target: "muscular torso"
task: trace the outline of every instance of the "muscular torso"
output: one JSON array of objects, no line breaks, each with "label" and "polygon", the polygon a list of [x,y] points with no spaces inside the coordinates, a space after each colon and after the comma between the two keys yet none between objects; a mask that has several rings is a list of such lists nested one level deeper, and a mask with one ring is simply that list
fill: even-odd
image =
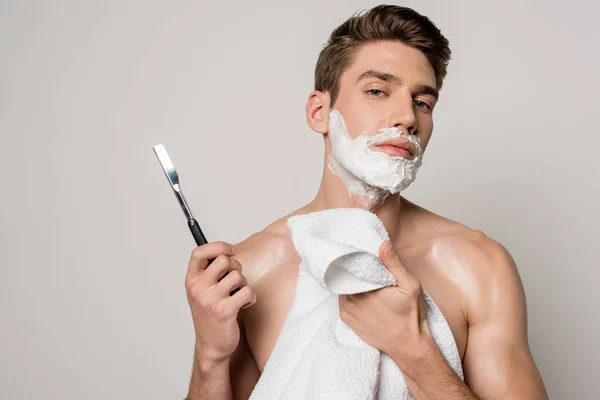
[{"label": "muscular torso", "polygon": [[[467,342],[469,304],[477,299],[477,280],[481,278],[477,268],[478,251],[475,242],[484,234],[470,230],[462,225],[439,216],[407,202],[405,206],[410,208],[410,225],[404,224],[404,230],[410,234],[398,235],[394,243],[406,267],[421,283],[423,288],[434,300],[444,315],[452,331],[462,360],[464,356]],[[257,294],[257,303],[243,311],[242,319],[249,348],[261,374],[279,335],[293,298],[300,260],[293,247],[286,224],[287,217],[307,212],[301,209],[273,223],[263,231],[252,236],[238,245],[239,257],[249,284]]]}]

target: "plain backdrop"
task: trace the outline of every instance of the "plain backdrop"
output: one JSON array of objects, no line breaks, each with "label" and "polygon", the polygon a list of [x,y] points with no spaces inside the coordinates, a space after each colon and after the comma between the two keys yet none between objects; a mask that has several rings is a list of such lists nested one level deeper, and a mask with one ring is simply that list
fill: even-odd
[{"label": "plain backdrop", "polygon": [[[377,4],[371,1],[57,1],[1,0],[0,5],[0,116],[2,189],[0,215],[0,399],[174,399],[186,396],[191,369],[194,333],[184,289],[184,275],[193,243],[183,216],[152,151],[154,144],[165,143],[178,169],[184,191],[209,240],[239,241],[314,198],[320,180],[323,162],[323,138],[306,127],[303,104],[312,89],[315,61],[330,32],[353,13]],[[598,270],[600,183],[598,163],[600,124],[597,95],[600,88],[599,3],[591,1],[407,1],[402,3],[430,17],[450,40],[453,56],[435,115],[435,130],[416,182],[403,194],[413,202],[484,232],[507,247],[517,262],[527,295],[531,349],[552,399],[596,399],[599,374]]]}]

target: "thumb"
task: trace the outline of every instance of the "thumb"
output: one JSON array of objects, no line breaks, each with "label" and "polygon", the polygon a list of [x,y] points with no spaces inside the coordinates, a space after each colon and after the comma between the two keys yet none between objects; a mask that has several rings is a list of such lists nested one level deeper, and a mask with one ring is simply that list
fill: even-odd
[{"label": "thumb", "polygon": [[379,253],[379,257],[388,270],[393,274],[397,281],[397,285],[401,287],[403,283],[411,281],[413,278],[403,264],[398,253],[394,250],[392,243],[388,240],[383,243],[380,247]]}]

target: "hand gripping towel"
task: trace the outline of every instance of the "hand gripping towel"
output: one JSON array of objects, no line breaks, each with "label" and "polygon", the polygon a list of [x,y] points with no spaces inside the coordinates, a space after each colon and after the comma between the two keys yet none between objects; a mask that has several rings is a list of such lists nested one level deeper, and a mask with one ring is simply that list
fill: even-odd
[{"label": "hand gripping towel", "polygon": [[[397,281],[378,258],[379,248],[389,237],[384,225],[373,212],[357,208],[338,208],[290,217],[287,222],[294,246],[301,258],[295,292],[290,309],[278,338],[261,376],[249,400],[389,400],[412,399],[399,368],[390,357],[365,343],[339,318],[338,295],[360,293],[394,285]],[[424,291],[428,309],[427,319],[433,336],[447,362],[460,378],[464,379],[458,350],[448,323],[430,296]]]}]

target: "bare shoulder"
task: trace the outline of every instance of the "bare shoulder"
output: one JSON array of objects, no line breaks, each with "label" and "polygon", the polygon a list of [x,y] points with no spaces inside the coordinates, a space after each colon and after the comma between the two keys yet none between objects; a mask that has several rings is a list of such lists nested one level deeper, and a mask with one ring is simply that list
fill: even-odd
[{"label": "bare shoulder", "polygon": [[506,398],[548,399],[545,388],[530,351],[527,336],[527,313],[524,289],[514,259],[505,247],[479,230],[471,229],[457,222],[426,212],[422,216],[430,219],[431,239],[423,242],[429,242],[431,246],[428,257],[435,261],[428,263],[435,271],[430,281],[444,281],[443,292],[454,294],[462,303],[466,327],[453,325],[459,348],[463,347],[463,366],[465,381],[472,390],[481,397]]},{"label": "bare shoulder", "polygon": [[482,277],[490,276],[491,273],[506,272],[501,270],[514,269],[514,261],[506,248],[500,243],[487,235],[481,230],[473,229],[455,221],[444,218],[445,229],[441,233],[434,242],[437,249],[452,254],[454,259],[459,259],[472,269],[475,274],[482,274]]},{"label": "bare shoulder", "polygon": [[497,261],[503,258],[510,258],[510,255],[504,246],[484,233],[483,231],[469,227],[463,224],[440,215],[409,202],[411,210],[410,214],[411,226],[404,229],[413,232],[414,244],[418,241],[429,247],[432,252],[441,252],[454,258],[459,257],[470,265],[482,267],[494,265],[493,261],[490,265],[489,260]]},{"label": "bare shoulder", "polygon": [[496,240],[486,235],[483,231],[471,228],[457,222],[422,209],[423,219],[428,219],[428,226],[433,227],[424,242],[429,246],[427,250],[423,249],[427,254],[427,258],[461,291],[464,298],[470,321],[483,312],[495,308],[494,302],[512,300],[524,303],[524,296],[522,284],[514,259],[506,248]]},{"label": "bare shoulder", "polygon": [[243,310],[239,316],[244,328],[248,345],[260,372],[263,369],[272,350],[289,309],[295,289],[298,271],[299,259],[292,242],[289,233],[286,216],[274,222],[259,232],[253,234],[243,241],[235,245],[236,258],[242,266],[243,273],[247,280],[249,285],[256,295],[256,303],[252,306]]},{"label": "bare shoulder", "polygon": [[234,245],[236,255],[234,256],[242,265],[244,275],[247,279],[250,285],[254,284],[262,278],[277,269],[293,264],[297,257],[287,226],[287,219],[290,216],[285,216],[267,226],[262,230],[251,235],[241,242]]}]

